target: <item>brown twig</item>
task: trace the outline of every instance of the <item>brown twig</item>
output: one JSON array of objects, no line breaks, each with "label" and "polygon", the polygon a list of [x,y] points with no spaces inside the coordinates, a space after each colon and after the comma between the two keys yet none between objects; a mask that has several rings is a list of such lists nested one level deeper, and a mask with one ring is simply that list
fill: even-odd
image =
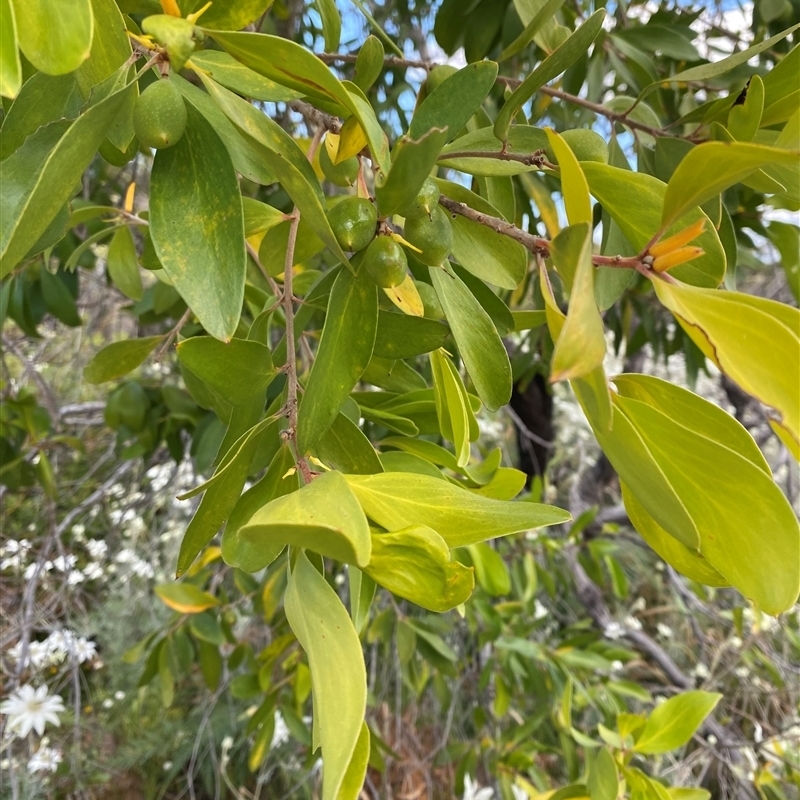
[{"label": "brown twig", "polygon": [[156,363],[160,361],[184,325],[185,325],[192,313],[191,307],[187,309],[173,328],[168,332],[163,341],[158,347],[154,354],[153,359]]},{"label": "brown twig", "polygon": [[321,111],[310,104],[300,100],[296,100],[289,103],[289,108],[300,114],[308,121],[313,123],[318,127],[336,133],[340,133],[342,126],[341,121],[334,116]]},{"label": "brown twig", "polygon": [[461,151],[444,153],[439,156],[439,161],[470,158],[481,158],[520,163],[524,165],[538,168],[547,167],[553,169],[558,169],[557,165],[551,164],[545,157],[543,150],[537,150],[529,154],[518,154],[512,153],[507,150],[501,150],[496,152],[476,151]]}]

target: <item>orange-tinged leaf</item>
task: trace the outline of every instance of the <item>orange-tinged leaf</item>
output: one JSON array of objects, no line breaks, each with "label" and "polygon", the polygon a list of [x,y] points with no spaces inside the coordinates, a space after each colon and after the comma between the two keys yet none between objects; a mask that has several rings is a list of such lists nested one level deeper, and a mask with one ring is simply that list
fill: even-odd
[{"label": "orange-tinged leaf", "polygon": [[654,271],[661,273],[698,258],[704,255],[704,250],[696,246],[681,247],[668,253],[655,258],[652,266]]},{"label": "orange-tinged leaf", "polygon": [[701,235],[705,227],[706,217],[700,217],[693,223],[674,235],[659,241],[648,249],[649,254],[655,258],[662,256],[688,244]]},{"label": "orange-tinged leaf", "polygon": [[165,605],[180,613],[193,614],[202,612],[219,604],[219,599],[191,584],[185,583],[170,583],[156,586],[155,592]]}]

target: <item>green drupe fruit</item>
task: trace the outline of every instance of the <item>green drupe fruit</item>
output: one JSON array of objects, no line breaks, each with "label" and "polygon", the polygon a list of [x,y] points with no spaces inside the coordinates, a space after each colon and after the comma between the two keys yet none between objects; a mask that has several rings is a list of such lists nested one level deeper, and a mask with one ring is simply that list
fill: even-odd
[{"label": "green drupe fruit", "polygon": [[440,195],[439,187],[433,179],[429,177],[425,181],[422,187],[412,202],[401,210],[399,213],[408,220],[430,215],[433,209],[438,207],[438,199]]},{"label": "green drupe fruit", "polygon": [[445,314],[435,289],[429,284],[423,281],[414,281],[423,304],[425,318],[436,320],[441,320],[445,319]]},{"label": "green drupe fruit", "polygon": [[371,242],[375,235],[378,216],[376,206],[368,199],[351,196],[346,197],[331,208],[327,214],[329,222],[339,244],[343,250],[354,252],[362,250]]},{"label": "green drupe fruit", "polygon": [[[561,134],[562,138],[574,153],[578,161],[592,161],[607,164],[609,155],[608,147],[603,137],[594,131],[586,129],[570,129]],[[548,146],[545,150],[545,155],[551,163],[558,163],[553,150]]]},{"label": "green drupe fruit", "polygon": [[160,149],[171,147],[179,141],[185,130],[187,119],[187,114],[183,99],[180,93],[168,79],[161,79],[148,86],[141,94],[136,102],[133,120],[135,134],[145,147]]},{"label": "green drupe fruit", "polygon": [[401,245],[389,236],[379,234],[370,244],[365,253],[363,265],[369,275],[380,287],[390,288],[400,285],[406,279],[408,264],[406,254]]},{"label": "green drupe fruit", "polygon": [[323,144],[319,151],[319,161],[320,167],[327,180],[338,186],[345,187],[349,187],[354,185],[358,176],[359,164],[358,158],[354,156],[345,160],[339,164],[334,164],[331,160],[326,147]]},{"label": "green drupe fruit", "polygon": [[447,258],[452,248],[453,240],[452,223],[447,213],[439,206],[435,204],[430,214],[406,220],[404,231],[404,238],[422,252],[414,254],[417,259],[428,266],[440,266]]}]

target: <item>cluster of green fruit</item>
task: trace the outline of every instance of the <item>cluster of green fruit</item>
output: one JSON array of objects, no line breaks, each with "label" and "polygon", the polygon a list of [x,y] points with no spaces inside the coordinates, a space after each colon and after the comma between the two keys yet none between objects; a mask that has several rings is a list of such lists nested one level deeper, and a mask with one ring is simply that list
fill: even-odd
[{"label": "cluster of green fruit", "polygon": [[[404,249],[392,235],[378,231],[378,210],[372,200],[355,196],[348,196],[339,200],[327,213],[332,229],[342,249],[354,253],[364,250],[363,267],[379,287],[388,288],[399,286],[407,278],[408,260]],[[453,236],[451,223],[447,213],[438,205],[439,189],[434,179],[428,178],[412,202],[399,212],[405,219],[403,239],[414,247],[416,259],[429,266],[439,266],[446,260],[452,248]],[[358,170],[358,160],[355,156],[339,165],[333,165],[324,147],[320,151],[320,165],[326,177],[339,185],[352,185]]]}]

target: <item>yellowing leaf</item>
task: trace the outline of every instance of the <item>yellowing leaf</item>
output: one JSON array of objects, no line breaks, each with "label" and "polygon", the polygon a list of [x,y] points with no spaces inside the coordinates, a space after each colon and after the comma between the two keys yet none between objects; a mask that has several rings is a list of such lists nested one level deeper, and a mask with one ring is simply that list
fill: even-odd
[{"label": "yellowing leaf", "polygon": [[154,591],[157,595],[167,606],[180,613],[193,614],[202,612],[219,604],[219,599],[191,584],[185,583],[171,583],[156,586]]},{"label": "yellowing leaf", "polygon": [[360,153],[368,143],[362,127],[355,116],[352,116],[347,119],[340,132],[336,155],[332,162],[338,164]]},{"label": "yellowing leaf", "polygon": [[405,314],[420,318],[424,317],[424,305],[417,289],[416,285],[410,275],[406,275],[404,282],[395,287],[382,289],[391,302],[396,306]]}]

